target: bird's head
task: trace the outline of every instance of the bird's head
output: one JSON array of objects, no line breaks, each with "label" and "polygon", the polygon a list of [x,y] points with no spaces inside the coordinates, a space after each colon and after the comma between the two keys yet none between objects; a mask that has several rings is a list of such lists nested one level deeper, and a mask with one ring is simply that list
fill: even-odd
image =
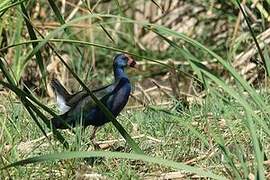
[{"label": "bird's head", "polygon": [[114,63],[113,61],[114,66],[123,68],[128,66],[131,67],[136,68],[136,64],[135,60],[128,55],[126,54],[117,54],[114,59]]}]

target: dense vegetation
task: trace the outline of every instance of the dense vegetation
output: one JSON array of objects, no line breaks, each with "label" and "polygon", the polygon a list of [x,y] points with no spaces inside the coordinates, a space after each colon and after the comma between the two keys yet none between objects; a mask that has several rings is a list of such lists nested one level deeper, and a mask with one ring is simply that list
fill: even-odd
[{"label": "dense vegetation", "polygon": [[[269,16],[270,0],[257,1],[243,0],[241,9],[236,1],[170,0],[134,1],[130,0],[64,1],[5,0],[0,2],[0,94],[0,169],[0,179],[60,179],[109,178],[120,179],[165,178],[169,179],[210,177],[216,179],[270,179],[270,163],[268,159],[270,155],[269,90],[270,59],[268,46],[270,42]],[[128,74],[133,84],[133,92],[128,105],[117,120],[111,117],[113,123],[106,124],[97,134],[98,143],[102,147],[101,151],[95,151],[89,140],[92,128],[57,131],[51,125],[49,120],[58,113],[50,85],[51,78],[55,77],[61,80],[72,93],[82,88],[90,90],[112,82],[112,59],[117,52],[122,52],[133,56],[139,64],[139,70],[128,70]]]}]

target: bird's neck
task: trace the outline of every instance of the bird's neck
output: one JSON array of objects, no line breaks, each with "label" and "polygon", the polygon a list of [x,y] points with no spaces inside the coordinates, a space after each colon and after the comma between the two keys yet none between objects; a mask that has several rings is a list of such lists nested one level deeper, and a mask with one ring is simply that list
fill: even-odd
[{"label": "bird's neck", "polygon": [[122,67],[117,67],[117,65],[114,69],[114,76],[116,81],[122,78],[128,78],[124,71],[124,68]]}]

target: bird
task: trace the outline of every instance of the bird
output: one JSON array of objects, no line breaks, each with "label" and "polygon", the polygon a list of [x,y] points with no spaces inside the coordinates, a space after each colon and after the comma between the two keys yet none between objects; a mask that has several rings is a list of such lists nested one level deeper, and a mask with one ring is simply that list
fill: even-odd
[{"label": "bird", "polygon": [[[56,129],[66,129],[75,127],[79,125],[85,127],[92,125],[94,128],[92,134],[90,138],[95,146],[94,140],[96,133],[97,129],[101,126],[109,122],[109,120],[87,92],[88,91],[82,90],[74,94],[70,94],[66,89],[56,78],[51,81],[51,86],[55,94],[57,103],[60,110],[61,114],[51,119],[52,123]],[[114,82],[106,86],[96,89],[92,91],[97,98],[110,110],[116,118],[127,103],[131,92],[131,84],[127,75],[125,72],[125,67],[130,67],[137,68],[136,62],[133,58],[126,54],[121,53],[116,55],[113,60]]]}]

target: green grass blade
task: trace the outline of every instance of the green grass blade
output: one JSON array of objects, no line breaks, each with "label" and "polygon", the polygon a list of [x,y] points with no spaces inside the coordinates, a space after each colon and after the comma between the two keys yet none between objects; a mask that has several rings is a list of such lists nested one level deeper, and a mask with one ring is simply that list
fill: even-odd
[{"label": "green grass blade", "polygon": [[[241,11],[247,24],[249,30],[251,34],[257,48],[258,52],[260,56],[266,71],[266,72],[269,77],[270,73],[268,70],[265,58],[264,58],[262,50],[260,47],[255,35],[252,29],[246,14],[241,5],[239,2],[239,0],[236,0],[237,4],[238,4],[239,8]],[[269,65],[269,62],[268,63]]]},{"label": "green grass blade", "polygon": [[101,151],[96,151],[88,152],[80,151],[78,152],[65,152],[46,155],[39,156],[26,159],[19,161],[18,161],[7,166],[1,168],[2,170],[8,168],[12,167],[25,165],[27,164],[40,162],[49,161],[63,160],[68,159],[79,158],[96,157],[117,158],[131,159],[136,160],[140,160],[151,163],[159,164],[164,166],[173,168],[179,170],[183,170],[183,171],[196,174],[200,176],[207,177],[215,179],[226,179],[225,177],[217,175],[211,172],[195,167],[176,162],[155,157],[151,157],[146,155],[130,153],[112,152],[105,151],[99,152]]},{"label": "green grass blade", "polygon": [[4,1],[0,2],[0,9],[1,9],[5,6],[11,2],[11,0],[2,0]]},{"label": "green grass blade", "polygon": [[0,58],[0,68],[2,72],[8,81],[12,86],[16,86],[17,84],[17,83],[8,71],[8,70],[5,65],[4,66],[3,60],[4,59]]},{"label": "green grass blade", "polygon": [[[21,9],[23,14],[24,20],[26,24],[30,38],[32,39],[30,40],[36,40],[37,38],[37,37],[31,23],[30,22],[28,14],[25,7],[23,3],[21,3]],[[42,57],[41,52],[39,49],[35,54],[36,58],[36,62],[38,65],[40,69],[42,77],[44,87],[46,88],[47,87],[46,78],[46,72]],[[37,45],[37,43],[33,42],[32,45],[34,49]],[[26,62],[28,61],[23,61]],[[29,58],[28,60],[30,60]]]},{"label": "green grass blade", "polygon": [[59,9],[58,8],[55,3],[56,2],[52,0],[48,0],[49,3],[53,11],[61,25],[65,24],[65,21],[61,14]]},{"label": "green grass blade", "polygon": [[29,92],[25,92],[18,88],[16,84],[17,84],[15,80],[12,77],[8,71],[2,60],[0,60],[0,68],[5,76],[9,83],[9,85],[6,83],[2,81],[0,81],[2,85],[7,87],[17,94],[20,94],[21,97],[26,97],[30,99],[30,100],[34,102],[46,111],[55,117],[58,116],[46,106],[40,102]]},{"label": "green grass blade", "polygon": [[222,151],[225,158],[232,169],[235,175],[235,178],[239,180],[241,180],[241,176],[239,171],[236,166],[230,154],[231,154],[227,147],[226,147],[224,143],[218,143],[218,145],[221,150]]},{"label": "green grass blade", "polygon": [[269,50],[268,46],[265,46],[265,48],[263,52],[265,60],[266,70],[268,73],[269,75],[270,73],[270,61]]},{"label": "green grass blade", "polygon": [[[150,57],[142,56],[138,54],[130,52],[117,48],[100,44],[83,41],[78,40],[64,39],[48,39],[47,42],[58,42],[74,44],[78,44],[88,46],[94,46],[96,47],[105,49],[110,50],[117,52],[121,52],[127,54],[128,54],[135,57],[139,59],[144,59],[149,61],[154,62],[165,67],[169,69],[173,68],[171,65],[164,63],[163,62],[156,59]],[[14,44],[4,47],[0,49],[0,52],[10,48],[26,44],[29,44],[33,42],[38,42],[42,43],[44,41],[41,39],[37,39],[39,40],[34,40],[22,42]],[[195,78],[197,77],[193,77],[191,78]]]},{"label": "green grass blade", "polygon": [[[55,0],[48,0],[49,3],[53,11],[57,18],[57,19],[61,25],[67,24],[66,23],[62,15],[61,14],[60,10],[59,9],[56,5],[54,1]],[[71,33],[72,34],[68,28],[67,26],[65,29],[64,27],[64,31],[68,34],[66,35],[71,35],[72,37]],[[82,53],[78,47],[75,47],[78,52],[79,52],[80,56],[82,56]]]},{"label": "green grass blade", "polygon": [[[24,2],[25,1],[27,0],[21,0],[19,1],[18,1],[14,3],[8,5],[4,3],[4,2],[0,4],[0,13],[7,11],[9,8],[16,6]],[[6,1],[10,1],[10,2],[12,1],[8,0]]]},{"label": "green grass blade", "polygon": [[118,0],[114,0],[115,3],[117,7],[119,14],[124,17],[125,16],[120,4]]},{"label": "green grass blade", "polygon": [[[13,60],[13,64],[11,68],[9,69],[12,69],[14,73],[15,80],[18,81],[21,79],[22,71],[23,73],[24,68],[22,68],[22,64],[23,64],[21,60],[22,58],[22,53],[23,47],[21,46],[19,47],[15,47],[14,50],[15,50]],[[23,31],[23,24],[24,20],[23,17],[19,16],[18,16],[16,24],[17,29],[16,30],[14,34],[13,40],[14,38],[14,43],[19,43],[21,40],[22,39],[21,34]]]},{"label": "green grass blade", "polygon": [[249,125],[249,129],[251,136],[252,141],[254,150],[255,152],[255,158],[257,167],[256,168],[254,174],[257,174],[257,178],[260,179],[265,179],[264,166],[263,162],[264,160],[264,154],[261,149],[260,147],[260,143],[259,142],[257,133],[253,123],[252,116],[250,111],[247,111],[246,113],[250,123],[252,123],[247,125]]}]

